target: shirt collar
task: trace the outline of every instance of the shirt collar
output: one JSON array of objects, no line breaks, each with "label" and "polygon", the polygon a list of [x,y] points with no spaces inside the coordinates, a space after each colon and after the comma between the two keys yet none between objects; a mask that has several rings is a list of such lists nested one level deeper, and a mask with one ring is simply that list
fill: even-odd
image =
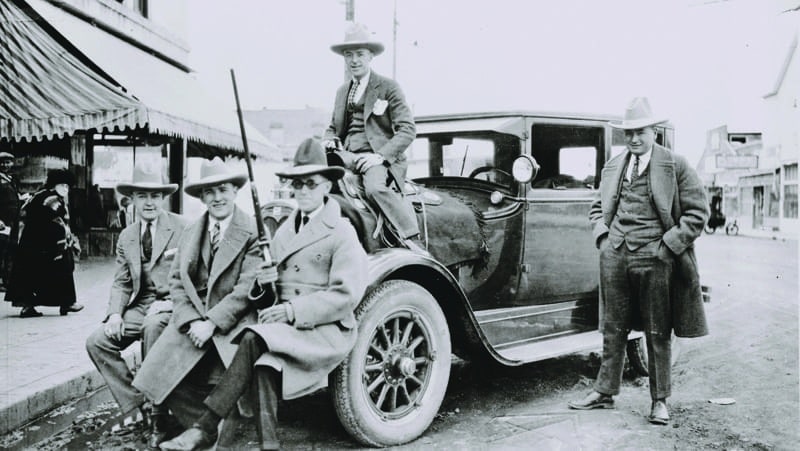
[{"label": "shirt collar", "polygon": [[314,210],[308,213],[302,213],[301,211],[301,216],[306,216],[309,218],[309,222],[312,219],[321,212],[324,206],[324,203],[318,207]]},{"label": "shirt collar", "polygon": [[[638,175],[642,173],[648,165],[652,155],[652,146],[647,152],[639,156],[639,165],[638,167],[639,173]],[[627,170],[629,176],[631,171],[632,171],[634,159],[637,158],[635,154],[631,153],[630,160],[628,167],[629,167],[628,172]]]},{"label": "shirt collar", "polygon": [[[150,220],[151,228],[151,234],[155,234],[155,229],[156,231],[158,217],[154,218],[151,222]],[[142,236],[145,232],[148,221],[144,220],[141,220],[140,229],[140,236]]]},{"label": "shirt collar", "polygon": [[208,230],[210,233],[213,229],[215,223],[220,223],[220,236],[224,236],[226,230],[230,224],[233,217],[233,213],[226,218],[220,221],[214,218],[209,215],[208,226]]},{"label": "shirt collar", "polygon": [[[367,85],[369,81],[371,73],[371,70],[368,70],[366,74],[359,81],[358,79],[359,84],[359,88],[360,88]],[[352,80],[355,84],[356,78],[357,77],[353,77]]]}]

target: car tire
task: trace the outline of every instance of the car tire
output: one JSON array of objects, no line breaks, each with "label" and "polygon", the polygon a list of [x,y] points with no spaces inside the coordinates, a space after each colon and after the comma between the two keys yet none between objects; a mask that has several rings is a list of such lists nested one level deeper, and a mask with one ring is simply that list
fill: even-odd
[{"label": "car tire", "polygon": [[436,415],[443,399],[449,379],[451,359],[450,335],[444,314],[433,296],[418,284],[403,280],[392,280],[383,283],[367,295],[356,310],[359,325],[357,342],[346,360],[333,372],[331,379],[333,402],[338,417],[349,434],[364,445],[382,447],[402,444],[414,440],[426,430]]},{"label": "car tire", "polygon": [[[626,349],[629,364],[638,375],[645,376],[649,376],[648,363],[648,356],[645,336],[628,341]],[[680,356],[681,346],[681,339],[673,334],[671,340],[671,366],[674,366]]]}]

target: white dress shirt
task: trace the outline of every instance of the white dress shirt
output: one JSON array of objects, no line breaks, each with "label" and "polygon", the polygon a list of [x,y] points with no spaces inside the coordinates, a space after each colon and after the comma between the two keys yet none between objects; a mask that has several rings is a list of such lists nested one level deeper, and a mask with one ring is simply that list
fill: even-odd
[{"label": "white dress shirt", "polygon": [[[639,156],[639,161],[638,172],[637,176],[642,174],[647,167],[649,163],[652,153],[652,148],[645,153]],[[636,156],[635,154],[631,154],[630,160],[626,172],[626,180],[631,182],[631,175],[633,168]]]}]

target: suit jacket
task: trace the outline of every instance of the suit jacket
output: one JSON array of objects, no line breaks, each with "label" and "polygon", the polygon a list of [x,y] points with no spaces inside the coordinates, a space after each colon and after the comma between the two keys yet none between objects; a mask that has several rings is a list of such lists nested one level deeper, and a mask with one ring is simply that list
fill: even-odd
[{"label": "suit jacket", "polygon": [[[676,335],[682,337],[696,337],[708,334],[693,243],[701,234],[709,216],[709,209],[702,183],[685,158],[655,144],[648,169],[648,182],[653,202],[665,231],[662,241],[676,256],[676,269],[672,284],[672,324]],[[598,248],[602,237],[606,236],[617,209],[620,191],[630,153],[624,152],[606,163],[602,171],[599,197],[591,205],[589,219],[593,226],[593,235]]]},{"label": "suit jacket", "polygon": [[[116,270],[111,289],[109,304],[106,314],[106,319],[112,314],[116,313],[121,315],[129,305],[137,300],[141,286],[142,263],[141,258],[141,221],[136,221],[120,232],[116,248]],[[181,216],[170,212],[162,211],[157,220],[157,226],[153,240],[153,247],[150,261],[146,263],[155,286],[158,299],[169,299],[169,288],[168,279],[169,271],[177,250],[177,246],[188,221]]]},{"label": "suit jacket", "polygon": [[[393,80],[371,71],[369,81],[364,94],[364,112],[365,132],[373,152],[379,154],[390,164],[389,169],[399,183],[404,182],[407,166],[405,151],[417,135],[412,113],[398,84]],[[332,120],[325,133],[325,140],[337,137],[344,143],[347,132],[347,101],[350,84],[349,80],[337,90]],[[388,103],[384,111],[375,108],[378,101]]]},{"label": "suit jacket", "polygon": [[271,366],[282,371],[284,400],[301,396],[325,385],[328,373],[344,359],[353,347],[356,336],[356,322],[353,312],[364,293],[367,282],[367,258],[354,229],[347,219],[342,217],[340,207],[335,200],[328,198],[323,210],[296,234],[294,229],[296,210],[276,231],[271,248],[280,275],[277,284],[279,300],[291,303],[295,318],[293,325],[282,323],[259,324],[248,327],[264,338],[269,350],[256,364]]},{"label": "suit jacket", "polygon": [[[254,220],[236,207],[231,222],[221,240],[209,272],[206,295],[201,297],[193,280],[201,258],[207,262],[209,257],[202,250],[207,233],[208,212],[187,228],[182,236],[170,274],[170,293],[174,304],[171,321],[148,354],[132,384],[156,403],[161,403],[203,356],[210,346],[214,346],[227,368],[237,348],[230,340],[245,326],[256,321],[254,309],[248,297],[248,292],[263,257],[257,245],[257,234]],[[218,327],[204,349],[197,349],[186,335],[191,321],[209,319]]]}]

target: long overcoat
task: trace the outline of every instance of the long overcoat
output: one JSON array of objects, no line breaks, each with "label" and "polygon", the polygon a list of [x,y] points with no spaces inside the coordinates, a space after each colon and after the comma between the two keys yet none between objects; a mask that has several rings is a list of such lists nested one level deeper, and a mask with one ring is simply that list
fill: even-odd
[{"label": "long overcoat", "polygon": [[[210,257],[205,253],[203,242],[207,234],[208,212],[184,230],[170,274],[170,292],[173,303],[173,312],[170,322],[144,360],[132,384],[155,403],[161,403],[208,351],[210,346],[214,346],[226,368],[230,364],[237,346],[230,341],[247,325],[256,321],[255,311],[247,295],[260,263],[264,260],[257,245],[257,235],[254,220],[236,207],[232,220],[221,239],[208,276],[206,296],[201,297],[198,293],[194,278],[201,259],[208,263]],[[186,334],[192,321],[206,319],[212,321],[217,327],[212,339],[202,349],[196,348]]]},{"label": "long overcoat", "polygon": [[[122,315],[128,306],[137,299],[142,283],[141,240],[141,221],[137,221],[122,230],[119,236],[116,249],[116,269],[111,288],[109,303],[106,314],[106,319],[113,313]],[[163,210],[157,218],[150,262],[146,264],[155,287],[157,299],[169,299],[169,272],[177,250],[178,243],[187,224],[186,219],[179,215]]]},{"label": "long overcoat", "polygon": [[[69,219],[66,203],[54,190],[47,189],[36,193],[25,205],[25,223],[12,267],[10,285],[6,294],[6,300],[10,300],[14,306],[68,306],[77,301],[73,275],[74,267],[74,259],[70,243],[73,238],[68,225]],[[45,203],[55,196],[56,200],[53,209]]]},{"label": "long overcoat", "polygon": [[320,213],[315,216],[296,234],[294,227],[297,210],[276,231],[271,249],[278,268],[279,278],[276,284],[280,302],[290,302],[295,316],[294,324],[272,323],[248,326],[264,339],[269,349],[255,365],[267,365],[282,371],[282,395],[284,399],[296,398],[322,387],[327,383],[327,376],[347,355],[355,344],[356,334],[356,322],[353,311],[364,294],[367,281],[367,257],[351,224],[341,216],[340,205],[330,197]]},{"label": "long overcoat", "polygon": [[[390,164],[389,170],[397,181],[405,180],[407,165],[405,151],[417,135],[413,115],[398,84],[393,80],[371,71],[369,81],[364,94],[364,112],[365,132],[368,142],[375,153],[379,154]],[[350,82],[348,81],[337,89],[331,124],[325,132],[325,139],[337,137],[344,143],[347,133],[347,104]]]},{"label": "long overcoat", "polygon": [[[697,337],[707,335],[708,329],[703,304],[696,258],[692,243],[699,237],[708,219],[709,211],[702,182],[685,158],[654,144],[648,170],[648,182],[652,199],[664,228],[663,242],[676,256],[676,264],[671,287],[672,327],[678,337]],[[621,186],[631,152],[624,152],[607,162],[602,171],[599,198],[594,201],[590,210],[589,218],[593,226],[593,235],[598,248],[601,238],[607,235],[618,206]],[[600,328],[603,323],[603,302],[601,298]]]}]

